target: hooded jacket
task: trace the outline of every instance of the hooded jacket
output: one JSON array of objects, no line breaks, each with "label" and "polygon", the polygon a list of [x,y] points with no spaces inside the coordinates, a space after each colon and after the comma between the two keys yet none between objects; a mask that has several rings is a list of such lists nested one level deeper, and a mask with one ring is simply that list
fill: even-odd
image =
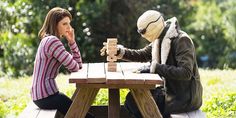
[{"label": "hooded jacket", "polygon": [[170,24],[168,29],[162,38],[156,40],[147,46],[142,49],[137,50],[124,48],[122,50],[123,54],[121,59],[129,61],[146,62],[151,61],[150,69],[151,73],[156,73],[160,75],[164,79],[165,83],[165,112],[170,113],[180,113],[187,112],[199,109],[202,104],[202,86],[200,80],[196,58],[195,49],[194,45],[192,41],[188,35],[184,32],[180,30],[176,17],[174,17],[166,21]]}]

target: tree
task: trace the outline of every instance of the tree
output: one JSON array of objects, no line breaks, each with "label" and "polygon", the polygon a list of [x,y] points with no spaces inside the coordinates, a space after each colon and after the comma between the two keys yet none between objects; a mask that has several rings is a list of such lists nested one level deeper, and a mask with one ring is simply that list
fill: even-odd
[{"label": "tree", "polygon": [[[230,0],[218,2],[211,0],[213,1],[203,2],[199,1],[196,5],[197,9],[197,11],[194,18],[195,19],[193,23],[188,27],[192,34],[194,40],[196,38],[197,48],[198,59],[200,63],[201,61],[200,65],[204,65],[204,63],[205,63],[207,67],[216,68],[221,68],[228,67],[235,68],[235,62],[236,56],[235,51],[235,47],[233,43],[235,43],[235,25],[234,20],[236,16],[235,15],[235,9],[233,6],[236,3],[232,0]],[[231,5],[228,4],[232,4],[232,6]],[[232,9],[229,8],[231,7]]]}]

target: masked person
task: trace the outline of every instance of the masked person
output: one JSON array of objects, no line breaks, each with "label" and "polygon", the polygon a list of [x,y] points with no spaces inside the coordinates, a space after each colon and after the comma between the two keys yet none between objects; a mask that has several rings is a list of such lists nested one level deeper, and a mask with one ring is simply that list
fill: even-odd
[{"label": "masked person", "polygon": [[[157,11],[153,10],[149,10],[145,12],[138,18],[137,23],[138,33],[140,33],[143,38],[147,39],[151,43],[145,47],[141,49],[130,49],[122,47],[118,47],[118,58],[124,60],[129,61],[142,62],[146,62],[151,61],[150,66],[142,68],[138,70],[141,73],[154,73],[159,74],[164,81],[164,85],[155,89],[156,90],[151,90],[152,95],[161,113],[164,118],[168,118],[171,114],[188,112],[196,110],[200,108],[202,104],[202,87],[198,70],[196,59],[195,48],[193,43],[190,37],[185,32],[180,29],[177,19],[174,17],[164,21],[163,16]],[[125,106],[129,112],[137,118],[141,118],[142,116],[130,92],[126,97]],[[104,46],[101,50],[101,55],[105,54],[106,49]]]}]

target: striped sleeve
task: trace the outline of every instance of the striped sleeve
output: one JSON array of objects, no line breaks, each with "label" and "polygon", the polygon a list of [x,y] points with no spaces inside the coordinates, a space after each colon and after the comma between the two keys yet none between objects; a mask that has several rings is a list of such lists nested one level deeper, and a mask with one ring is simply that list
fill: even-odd
[{"label": "striped sleeve", "polygon": [[82,66],[82,59],[80,51],[75,41],[74,43],[70,44],[68,44],[70,48],[71,52],[73,56],[73,58],[76,62],[77,60],[77,64],[78,63],[81,70]]},{"label": "striped sleeve", "polygon": [[47,50],[48,54],[54,57],[55,58],[62,64],[70,71],[73,72],[77,71],[81,68],[77,62],[69,52],[67,52],[64,46],[60,40],[58,38],[54,37],[50,39],[47,44]]}]

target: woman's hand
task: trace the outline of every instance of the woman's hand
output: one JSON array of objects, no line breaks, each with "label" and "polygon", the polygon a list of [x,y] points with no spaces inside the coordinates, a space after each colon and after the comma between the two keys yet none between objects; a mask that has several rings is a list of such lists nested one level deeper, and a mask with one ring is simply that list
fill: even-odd
[{"label": "woman's hand", "polygon": [[75,42],[75,40],[74,29],[72,27],[70,30],[66,32],[65,36],[69,44],[71,44]]}]

